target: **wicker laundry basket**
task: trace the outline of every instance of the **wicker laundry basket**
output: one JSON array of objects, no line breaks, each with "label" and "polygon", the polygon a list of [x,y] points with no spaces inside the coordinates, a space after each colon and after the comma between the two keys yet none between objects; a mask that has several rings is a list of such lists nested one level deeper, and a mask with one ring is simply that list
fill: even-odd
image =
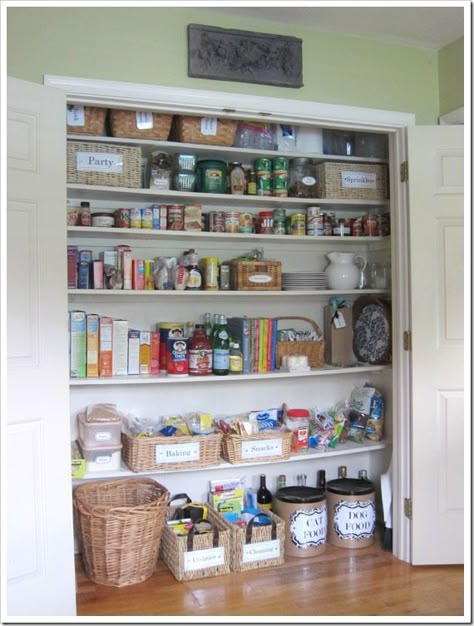
[{"label": "wicker laundry basket", "polygon": [[84,567],[87,576],[96,583],[119,587],[140,583],[151,576],[156,566],[169,494],[166,488],[152,479],[139,477],[115,480],[87,482],[75,488],[73,496],[74,507]]}]

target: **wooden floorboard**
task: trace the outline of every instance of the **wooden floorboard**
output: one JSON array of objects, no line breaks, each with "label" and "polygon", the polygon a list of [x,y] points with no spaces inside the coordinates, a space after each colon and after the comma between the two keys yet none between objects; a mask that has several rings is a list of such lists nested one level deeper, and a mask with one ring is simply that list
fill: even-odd
[{"label": "wooden floorboard", "polygon": [[164,564],[159,562],[154,575],[143,583],[120,588],[95,584],[86,577],[79,556],[76,561],[77,589],[77,615],[82,616],[187,616],[191,622],[193,616],[219,616],[224,621],[241,616],[277,616],[282,620],[287,616],[311,616],[320,621],[326,616],[341,616],[345,622],[348,616],[405,616],[443,616],[464,616],[464,569],[462,565],[439,566],[412,566],[395,558],[391,553],[383,550],[379,544],[367,548],[350,550],[328,545],[324,553],[316,557],[304,558],[286,557],[284,565],[186,582],[178,582]]}]

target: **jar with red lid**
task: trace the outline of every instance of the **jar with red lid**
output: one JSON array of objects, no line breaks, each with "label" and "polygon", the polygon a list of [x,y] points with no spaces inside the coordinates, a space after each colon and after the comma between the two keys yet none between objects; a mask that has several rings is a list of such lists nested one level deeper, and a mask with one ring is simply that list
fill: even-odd
[{"label": "jar with red lid", "polygon": [[263,211],[259,212],[258,225],[258,234],[273,234],[273,211]]},{"label": "jar with red lid", "polygon": [[189,359],[189,374],[195,376],[202,376],[212,374],[212,347],[211,342],[206,333],[204,325],[196,325],[193,335],[190,341],[188,353]]}]

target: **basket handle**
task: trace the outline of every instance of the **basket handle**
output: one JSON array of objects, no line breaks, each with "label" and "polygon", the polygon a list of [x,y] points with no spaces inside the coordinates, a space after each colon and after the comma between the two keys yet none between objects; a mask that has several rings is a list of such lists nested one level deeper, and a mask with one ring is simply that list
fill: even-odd
[{"label": "basket handle", "polygon": [[168,506],[171,506],[171,503],[175,500],[186,500],[186,504],[191,503],[192,501],[188,494],[184,493],[180,493],[171,497],[168,503]]},{"label": "basket handle", "polygon": [[274,540],[277,538],[276,524],[275,520],[270,517],[267,513],[260,512],[250,519],[247,525],[246,530],[246,544],[251,543],[252,533],[254,526],[254,521],[256,518],[263,517],[270,519],[272,525],[271,532],[271,539]]},{"label": "basket handle", "polygon": [[277,321],[284,320],[302,320],[306,322],[311,325],[316,332],[321,336],[323,334],[320,328],[317,323],[313,320],[309,318],[305,317],[293,316],[280,316],[275,318]]},{"label": "basket handle", "polygon": [[193,551],[194,546],[193,543],[195,531],[195,527],[197,523],[204,522],[208,523],[211,527],[213,531],[213,546],[214,548],[218,547],[219,541],[219,531],[217,527],[209,519],[200,518],[194,522],[192,527],[189,531],[187,537],[187,551]]}]

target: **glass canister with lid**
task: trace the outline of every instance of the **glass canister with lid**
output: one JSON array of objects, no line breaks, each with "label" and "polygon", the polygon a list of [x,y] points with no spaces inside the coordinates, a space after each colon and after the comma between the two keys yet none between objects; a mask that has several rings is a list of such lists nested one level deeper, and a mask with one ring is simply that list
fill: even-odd
[{"label": "glass canister with lid", "polygon": [[291,197],[311,198],[316,197],[316,170],[315,165],[310,158],[303,157],[299,157],[291,160],[290,163],[289,176],[288,195]]}]

